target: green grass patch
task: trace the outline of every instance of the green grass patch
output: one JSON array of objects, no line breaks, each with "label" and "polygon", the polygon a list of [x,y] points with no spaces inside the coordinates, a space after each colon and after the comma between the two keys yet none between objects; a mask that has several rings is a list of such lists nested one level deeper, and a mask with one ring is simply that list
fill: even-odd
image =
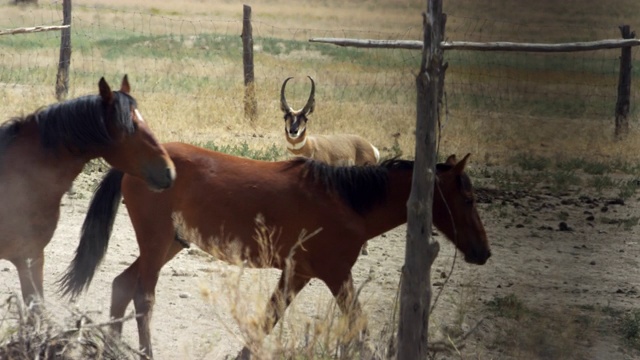
[{"label": "green grass patch", "polygon": [[489,309],[498,315],[504,317],[517,320],[521,318],[530,312],[530,311],[524,304],[515,294],[511,294],[501,297],[497,296],[486,303]]},{"label": "green grass patch", "polygon": [[546,169],[552,164],[551,160],[545,157],[528,154],[521,154],[515,156],[514,161],[521,169],[526,170],[532,170],[541,171]]},{"label": "green grass patch", "polygon": [[640,348],[640,309],[636,309],[622,317],[620,325],[620,331],[625,341],[626,342],[636,348]]},{"label": "green grass patch", "polygon": [[634,179],[633,180],[623,181],[620,185],[619,191],[617,195],[621,198],[625,200],[630,198],[635,195],[640,187],[640,180]]},{"label": "green grass patch", "polygon": [[611,165],[603,162],[599,162],[595,161],[597,162],[585,162],[584,166],[583,167],[583,171],[588,174],[595,175],[602,175],[606,173],[611,171],[612,169]]},{"label": "green grass patch", "polygon": [[598,175],[589,178],[587,182],[588,185],[596,190],[596,192],[601,193],[605,190],[615,187],[619,184],[609,176],[605,175]]}]

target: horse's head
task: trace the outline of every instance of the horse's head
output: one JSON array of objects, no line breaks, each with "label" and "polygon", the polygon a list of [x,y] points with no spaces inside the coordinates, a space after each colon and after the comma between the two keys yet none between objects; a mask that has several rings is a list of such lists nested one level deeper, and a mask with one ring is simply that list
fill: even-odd
[{"label": "horse's head", "polygon": [[477,211],[473,189],[469,176],[463,171],[470,154],[467,154],[461,161],[457,162],[455,155],[450,156],[445,163],[437,165],[437,176],[434,191],[434,210],[433,220],[435,226],[447,236],[464,254],[466,262],[483,265],[491,255],[485,230]]},{"label": "horse's head", "polygon": [[144,120],[133,97],[129,95],[130,87],[126,74],[122,82],[120,91],[112,92],[104,77],[99,80],[99,91],[102,102],[106,109],[107,116],[106,123],[112,141],[106,146],[102,147],[100,155],[112,166],[124,172],[145,180],[151,189],[160,190],[168,188],[172,185],[175,178],[175,168],[173,163],[166,151],[159,143]]}]

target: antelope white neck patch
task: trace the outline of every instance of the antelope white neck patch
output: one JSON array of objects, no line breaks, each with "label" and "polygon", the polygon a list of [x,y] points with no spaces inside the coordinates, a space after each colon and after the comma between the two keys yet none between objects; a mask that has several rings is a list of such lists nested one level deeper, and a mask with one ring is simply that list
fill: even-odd
[{"label": "antelope white neck patch", "polygon": [[306,136],[301,142],[293,144],[291,142],[287,141],[287,148],[291,150],[298,150],[305,146],[307,140]]}]

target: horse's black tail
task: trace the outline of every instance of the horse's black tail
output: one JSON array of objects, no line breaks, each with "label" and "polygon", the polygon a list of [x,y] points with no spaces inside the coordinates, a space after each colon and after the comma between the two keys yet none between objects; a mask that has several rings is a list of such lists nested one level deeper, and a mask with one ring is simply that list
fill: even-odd
[{"label": "horse's black tail", "polygon": [[75,257],[63,276],[57,282],[60,291],[65,296],[75,297],[88,287],[95,273],[97,267],[106,253],[113,225],[122,196],[121,191],[121,184],[124,173],[118,170],[112,169],[105,176],[97,188],[92,199],[82,227],[80,242],[76,251]]}]

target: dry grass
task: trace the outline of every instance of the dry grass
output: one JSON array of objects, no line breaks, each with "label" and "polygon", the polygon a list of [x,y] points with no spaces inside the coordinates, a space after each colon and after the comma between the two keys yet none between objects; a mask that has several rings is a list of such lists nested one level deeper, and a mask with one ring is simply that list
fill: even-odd
[{"label": "dry grass", "polygon": [[640,140],[637,127],[633,126],[627,140],[618,142],[613,140],[613,126],[612,122],[594,121],[586,121],[582,119],[567,119],[563,120],[520,117],[507,114],[487,114],[481,119],[471,114],[456,113],[450,117],[442,132],[441,152],[448,153],[463,148],[474,154],[474,160],[489,165],[510,163],[518,153],[522,153],[545,157],[558,161],[565,161],[571,159],[588,159],[594,161],[632,163],[640,150]]},{"label": "dry grass", "polygon": [[[317,44],[279,54],[263,53],[260,37],[304,40],[310,37],[341,36],[420,39],[420,12],[424,10],[424,2],[404,0],[390,2],[364,1],[354,4],[335,1],[300,3],[281,0],[253,5],[254,32],[256,37],[256,93],[258,105],[258,120],[250,126],[244,118],[242,102],[243,93],[241,59],[216,58],[215,48],[209,63],[194,57],[112,57],[97,47],[88,52],[85,45],[76,43],[72,66],[73,77],[71,97],[95,92],[94,84],[103,72],[118,74],[129,73],[143,111],[161,141],[212,142],[223,144],[249,142],[252,147],[261,148],[284,143],[278,97],[281,81],[288,76],[297,76],[291,84],[291,103],[304,103],[308,92],[307,74],[313,76],[318,84],[316,112],[311,117],[309,131],[313,133],[347,132],[360,134],[378,146],[385,156],[395,155],[394,146],[406,157],[412,157],[414,149],[415,97],[413,82],[415,52],[402,52],[403,61],[394,68],[371,68],[355,62],[339,61],[316,50]],[[613,117],[596,119],[537,116],[512,111],[484,111],[463,106],[450,112],[443,131],[440,149],[443,154],[472,152],[476,162],[497,163],[508,160],[516,149],[546,156],[612,158],[632,161],[640,146],[635,140],[636,128],[627,142],[612,142]],[[471,40],[510,40],[509,29],[518,24],[517,40],[539,32],[539,42],[571,37],[589,39],[611,37],[617,23],[633,23],[636,19],[628,9],[637,8],[637,4],[627,1],[604,5],[593,1],[590,5],[563,4],[564,13],[548,11],[557,4],[528,2],[523,4],[460,0],[445,2],[445,11],[450,15],[449,38]],[[202,33],[240,34],[242,7],[238,4],[168,1],[159,3],[143,0],[132,2],[118,0],[109,4],[109,10],[100,10],[103,5],[97,1],[85,1],[74,4],[74,31],[92,38],[92,31],[131,31],[133,36],[167,35],[187,47],[192,47]],[[478,68],[468,75],[451,66],[448,76],[455,82],[467,80],[480,86],[470,96],[504,92],[504,79],[557,83],[553,90],[563,94],[572,92],[575,79],[561,72],[539,73],[528,69]],[[28,113],[54,100],[52,86],[24,86],[17,82],[0,88],[1,112],[12,115]],[[59,22],[55,6],[21,7],[2,5],[1,27]],[[43,71],[43,82],[53,82],[56,52],[54,47],[48,55],[40,49],[26,48],[13,51],[2,62],[16,68],[28,58],[30,66]],[[610,99],[616,86],[601,87],[603,78],[586,81],[591,74],[582,74],[579,79],[590,85],[582,86],[587,93],[594,96],[593,89]],[[381,100],[365,91],[355,96],[343,96],[346,88],[392,88]],[[182,77],[210,79],[212,86],[189,86],[189,90],[172,84]],[[479,28],[469,28],[476,19],[490,19]],[[284,49],[289,45],[286,41],[280,44]],[[511,6],[517,6],[520,11],[512,11]],[[118,78],[107,77],[115,84]]]},{"label": "dry grass", "polygon": [[[53,359],[69,360],[76,359],[124,360],[138,358],[140,353],[119,340],[109,335],[108,324],[96,324],[91,322],[88,315],[80,312],[64,309],[51,312],[41,302],[28,308],[24,306],[18,296],[14,295],[5,300],[4,304],[0,308],[0,332],[0,358],[10,360]],[[63,313],[67,313],[68,317],[61,323],[58,317]]]},{"label": "dry grass", "polygon": [[[310,45],[277,54],[266,52],[267,41],[256,41],[256,96],[259,108],[257,121],[251,125],[244,119],[239,30],[242,11],[241,3],[194,1],[113,0],[107,6],[117,11],[99,10],[105,5],[99,0],[74,1],[74,29],[91,45],[101,32],[121,32],[130,36],[168,36],[155,41],[163,45],[173,38],[187,49],[193,48],[198,34],[218,33],[237,37],[237,56],[231,59],[214,47],[205,60],[197,57],[141,57],[130,54],[115,57],[98,47],[88,50],[76,42],[72,62],[71,97],[96,92],[97,79],[104,75],[115,88],[124,73],[129,73],[135,95],[146,118],[161,141],[227,144],[249,143],[257,149],[285,143],[279,101],[280,84],[287,76],[294,76],[287,97],[294,107],[305,103],[309,90],[306,75],[312,75],[317,82],[316,109],[309,122],[310,133],[352,132],[368,138],[382,150],[382,156],[394,155],[397,148],[410,159],[414,151],[415,107],[415,53],[401,52],[393,66],[366,66],[355,60],[338,60]],[[636,162],[640,147],[636,117],[632,119],[632,132],[624,142],[613,142],[613,117],[543,115],[534,117],[525,109],[481,109],[463,104],[443,116],[440,149],[441,154],[473,152],[473,164],[508,164],[519,152],[557,159],[586,158],[602,161]],[[628,0],[583,2],[452,0],[444,3],[449,19],[446,37],[452,40],[496,40],[545,41],[591,40],[617,36],[616,26],[625,22],[637,27],[640,2]],[[288,42],[303,42],[310,37],[333,36],[419,39],[424,1],[410,0],[345,2],[336,0],[310,1],[277,0],[253,4],[254,36],[283,39],[280,47],[294,46]],[[271,345],[263,342],[264,334],[257,330],[258,318],[264,314],[252,310],[263,309],[273,288],[273,276],[238,267],[230,273],[215,273],[228,281],[224,299],[203,287],[203,294],[215,309],[230,309],[248,344],[263,344],[254,350],[262,354],[308,352],[308,357],[333,356],[340,348],[336,342],[356,339],[346,331],[329,298],[311,310],[315,315],[297,309],[295,302],[287,317],[302,313],[299,327],[294,320],[278,327]],[[450,67],[447,76],[456,82],[468,81],[476,86],[464,96],[490,95],[503,90],[506,98],[526,97],[517,85],[523,79],[533,83],[552,83],[543,89],[573,95],[579,101],[585,93],[610,98],[616,86],[602,87],[609,79],[599,74],[578,74],[585,85],[577,86],[581,92],[574,94],[575,75],[551,69],[511,68],[464,64]],[[30,113],[41,106],[55,101],[53,91],[57,53],[55,48],[26,47],[16,50],[12,50],[0,58],[6,67],[32,72],[37,84],[23,82],[10,74],[0,73],[0,79],[9,79],[0,85],[0,112],[6,117]],[[562,350],[565,344],[579,336],[579,327],[571,323],[573,316],[563,317],[554,313],[557,323],[545,317],[543,321],[508,322],[504,332],[532,329],[521,336],[496,346],[530,349],[540,346],[538,337],[546,327],[566,327],[568,335],[545,347]],[[1,4],[0,28],[59,23],[61,16],[52,5],[22,8]],[[471,311],[473,293],[460,295],[453,334],[459,333],[465,314]],[[359,90],[372,88],[393,89],[383,94]],[[141,51],[153,46],[144,43],[130,45]],[[55,39],[54,33],[33,36]],[[355,95],[344,93],[353,87]],[[474,71],[460,74],[461,68]],[[206,79],[202,85],[193,80]],[[613,113],[613,102],[607,105]]]}]

